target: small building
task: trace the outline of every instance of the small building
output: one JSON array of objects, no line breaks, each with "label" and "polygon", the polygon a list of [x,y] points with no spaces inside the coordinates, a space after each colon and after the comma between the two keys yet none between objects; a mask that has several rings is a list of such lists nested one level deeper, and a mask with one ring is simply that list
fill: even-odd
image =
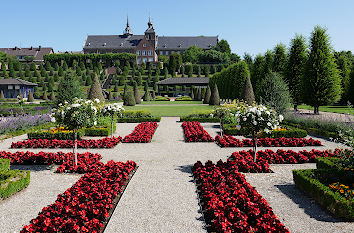
[{"label": "small building", "polygon": [[27,98],[28,96],[29,91],[30,89],[33,94],[34,90],[34,87],[38,85],[21,79],[17,78],[18,79],[0,79],[0,92],[3,91],[5,99],[6,98],[17,98],[17,97],[21,91],[23,98]]},{"label": "small building", "polygon": [[192,87],[197,88],[206,88],[209,84],[209,78],[205,77],[194,77],[196,78],[188,77],[178,77],[176,78],[168,78],[164,80],[157,82],[158,88],[158,95],[178,96],[179,95],[190,95],[192,90]]},{"label": "small building", "polygon": [[17,47],[9,48],[0,48],[0,52],[2,52],[8,55],[9,56],[14,56],[18,58],[20,62],[32,62],[39,63],[44,61],[44,55],[54,53],[54,52],[53,48],[49,47],[40,47],[42,46],[36,47],[32,47],[32,46],[28,48],[21,48]]}]

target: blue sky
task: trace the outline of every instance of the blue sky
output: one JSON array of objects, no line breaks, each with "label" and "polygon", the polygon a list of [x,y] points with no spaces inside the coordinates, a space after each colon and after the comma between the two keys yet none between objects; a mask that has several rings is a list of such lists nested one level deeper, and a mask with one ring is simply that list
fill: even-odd
[{"label": "blue sky", "polygon": [[150,13],[158,35],[183,35],[187,36],[198,35],[219,35],[219,39],[225,39],[230,43],[232,51],[242,56],[246,51],[253,55],[264,52],[268,49],[272,49],[277,43],[282,42],[287,45],[296,32],[308,38],[315,25],[319,25],[327,27],[335,50],[349,50],[354,51],[354,0],[335,1],[331,0],[255,0],[251,1],[225,0],[214,1],[188,0],[168,1],[152,0],[148,1],[94,0],[62,0],[58,1],[42,0],[1,0],[1,9],[0,18],[1,24],[0,47],[10,47],[19,46],[23,47],[39,45],[53,47],[55,51],[74,51],[81,50],[87,34],[121,34],[125,26],[127,13],[134,34],[143,34],[147,26],[147,21]]}]

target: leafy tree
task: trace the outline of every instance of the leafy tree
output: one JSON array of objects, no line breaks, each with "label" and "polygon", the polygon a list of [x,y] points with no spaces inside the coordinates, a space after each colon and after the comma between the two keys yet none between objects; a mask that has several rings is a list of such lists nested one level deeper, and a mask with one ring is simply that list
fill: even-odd
[{"label": "leafy tree", "polygon": [[141,102],[141,97],[136,83],[135,82],[133,88],[134,96],[136,104],[140,104]]},{"label": "leafy tree", "polygon": [[217,85],[215,84],[212,92],[211,95],[209,103],[209,105],[220,105],[220,98]]},{"label": "leafy tree", "polygon": [[202,99],[202,92],[201,88],[198,88],[197,90],[197,94],[196,99],[199,101],[203,100]]},{"label": "leafy tree", "polygon": [[118,92],[119,87],[117,82],[114,87],[114,92]]},{"label": "leafy tree", "polygon": [[281,74],[283,74],[283,73],[285,69],[287,58],[286,51],[286,47],[284,44],[280,43],[276,45],[274,49],[273,64],[272,70]]},{"label": "leafy tree", "polygon": [[216,73],[216,66],[215,65],[211,65],[211,73],[214,74]]},{"label": "leafy tree", "polygon": [[196,68],[197,76],[200,77],[201,77],[201,69],[200,65],[197,65]]},{"label": "leafy tree", "polygon": [[199,62],[206,63],[221,63],[228,64],[230,61],[230,56],[225,53],[223,53],[219,51],[213,50],[212,49],[210,50],[204,51],[199,57]]},{"label": "leafy tree", "polygon": [[59,105],[59,103],[63,103],[66,101],[70,103],[72,103],[72,101],[75,97],[80,98],[83,94],[81,89],[80,88],[80,84],[76,76],[73,72],[68,72],[64,75],[66,76],[60,80],[58,87],[58,89],[56,101]]},{"label": "leafy tree", "polygon": [[209,104],[209,103],[211,96],[211,91],[210,86],[208,86],[204,97],[203,104]]},{"label": "leafy tree", "polygon": [[257,96],[258,88],[258,84],[262,79],[264,76],[263,77],[263,72],[264,56],[260,54],[258,54],[255,58],[252,67],[251,74],[251,78],[252,86],[256,88],[255,92]]},{"label": "leafy tree", "polygon": [[193,86],[191,89],[191,92],[190,96],[192,100],[195,100],[194,90]]},{"label": "leafy tree", "polygon": [[96,75],[94,79],[90,89],[89,91],[88,98],[91,100],[99,99],[102,102],[104,102],[105,98],[104,99],[102,88],[97,75]]},{"label": "leafy tree", "polygon": [[289,89],[293,102],[294,106],[294,110],[297,111],[297,107],[302,101],[302,90],[301,81],[303,74],[303,69],[307,58],[306,49],[305,38],[301,35],[297,35],[292,39],[290,44],[289,55],[286,66],[285,73],[285,77],[284,75],[285,80],[288,84]]},{"label": "leafy tree", "polygon": [[336,67],[333,51],[328,34],[324,28],[316,26],[311,35],[310,44],[310,54],[305,66],[305,70],[303,82],[304,98],[305,103],[314,107],[314,113],[319,115],[319,106],[334,103],[340,99],[341,91],[341,81],[338,69]]},{"label": "leafy tree", "polygon": [[54,66],[55,71],[58,71],[59,70],[59,66],[57,62],[56,62]]},{"label": "leafy tree", "polygon": [[183,54],[183,60],[184,62],[197,63],[199,62],[199,56],[203,53],[203,49],[196,46],[190,46]]},{"label": "leafy tree", "polygon": [[222,52],[222,53],[231,54],[231,49],[229,43],[224,39],[223,39],[219,41],[215,47],[215,50]]},{"label": "leafy tree", "polygon": [[254,92],[253,89],[252,84],[250,79],[250,75],[249,77],[248,75],[243,89],[242,92],[241,98],[249,105],[253,105],[252,104],[255,100]]},{"label": "leafy tree", "polygon": [[193,68],[192,64],[188,64],[185,66],[186,72],[188,77],[193,77]]},{"label": "leafy tree", "polygon": [[264,77],[271,73],[273,68],[274,56],[272,51],[268,50],[265,54],[264,57],[263,72],[262,76]]},{"label": "leafy tree", "polygon": [[170,54],[169,61],[169,70],[173,78],[174,76],[175,78],[175,74],[179,69],[182,64],[182,56],[176,52],[171,55]]},{"label": "leafy tree", "polygon": [[339,73],[340,71],[341,81],[341,87],[343,91],[343,94],[341,100],[342,103],[346,103],[349,99],[349,96],[354,93],[350,93],[349,91],[350,83],[350,68],[349,61],[346,55],[342,54],[336,59],[336,63],[338,67]]},{"label": "leafy tree", "polygon": [[36,70],[36,66],[34,62],[33,61],[30,65],[30,69],[31,71],[35,71]]},{"label": "leafy tree", "polygon": [[58,72],[58,74],[61,78],[64,74],[63,67],[59,67]]},{"label": "leafy tree", "polygon": [[290,105],[291,101],[290,93],[287,85],[280,74],[273,72],[272,72],[266,76],[265,79],[262,80],[260,84],[262,87],[259,91],[259,95],[262,99],[264,104],[269,107],[273,108],[275,110],[280,114],[284,113]]},{"label": "leafy tree", "polygon": [[119,85],[123,86],[124,84],[125,86],[126,82],[127,77],[124,73],[120,78],[119,81]]},{"label": "leafy tree", "polygon": [[[348,93],[354,93],[354,65],[353,63],[352,68],[350,74],[350,79]],[[354,95],[352,94],[350,95],[349,96],[349,100],[352,105],[354,102]]]},{"label": "leafy tree", "polygon": [[210,73],[210,66],[208,65],[207,64],[204,68],[204,73],[205,77],[209,77]]},{"label": "leafy tree", "polygon": [[39,92],[38,89],[34,91],[34,95],[33,93],[35,99],[40,99],[41,97]]},{"label": "leafy tree", "polygon": [[181,66],[180,71],[182,77],[184,77],[185,71],[185,67],[183,66]]}]

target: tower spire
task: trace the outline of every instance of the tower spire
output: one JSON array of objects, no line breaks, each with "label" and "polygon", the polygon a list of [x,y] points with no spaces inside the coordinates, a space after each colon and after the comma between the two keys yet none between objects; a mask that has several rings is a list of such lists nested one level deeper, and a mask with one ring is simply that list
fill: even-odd
[{"label": "tower spire", "polygon": [[124,35],[129,36],[129,35],[133,35],[132,29],[130,28],[128,14],[127,16],[127,20],[126,27],[124,33]]}]

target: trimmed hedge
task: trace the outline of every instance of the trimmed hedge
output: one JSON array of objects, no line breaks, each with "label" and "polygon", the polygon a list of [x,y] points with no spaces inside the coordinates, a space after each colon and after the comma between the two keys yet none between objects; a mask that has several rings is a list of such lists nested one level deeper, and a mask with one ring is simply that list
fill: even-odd
[{"label": "trimmed hedge", "polygon": [[[102,127],[97,127],[85,128],[85,136],[110,136],[111,134],[111,126],[100,126]],[[113,133],[117,132],[116,131],[116,125],[114,122],[113,127]]]},{"label": "trimmed hedge", "polygon": [[[50,132],[44,132],[38,131],[36,132],[32,132],[28,133],[28,139],[46,139],[50,140],[54,139],[63,140],[74,140],[75,138],[75,134],[72,132],[69,133],[63,132],[54,133]],[[84,132],[83,130],[79,130],[77,136],[79,140],[81,139],[84,134]]]},{"label": "trimmed hedge", "polygon": [[30,182],[30,171],[11,170],[4,172],[0,172],[0,199],[4,199],[7,198],[15,193],[20,191],[28,186]]},{"label": "trimmed hedge", "polygon": [[341,159],[339,158],[317,158],[316,161],[316,165],[317,169],[341,169],[341,167],[337,165],[337,162]]},{"label": "trimmed hedge", "polygon": [[220,122],[219,118],[215,118],[199,117],[191,117],[188,116],[184,117],[180,117],[180,122],[191,121],[197,121],[201,123],[206,122],[214,123],[218,123]]},{"label": "trimmed hedge", "polygon": [[161,121],[161,117],[141,117],[139,118],[119,118],[117,119],[119,123],[133,123],[150,122],[159,122]]},{"label": "trimmed hedge", "polygon": [[226,135],[237,135],[248,136],[250,133],[248,129],[246,128],[242,128],[239,130],[237,129],[235,124],[223,124],[223,133]]},{"label": "trimmed hedge", "polygon": [[5,172],[10,170],[10,159],[0,159],[0,172]]},{"label": "trimmed hedge", "polygon": [[337,217],[340,218],[351,221],[354,221],[354,200],[348,200],[336,192],[334,192],[327,186],[321,182],[316,178],[320,175],[329,175],[333,177],[342,177],[344,171],[331,170],[327,169],[306,169],[304,170],[293,170],[293,178],[295,183],[298,188],[308,195],[316,200],[320,204]]},{"label": "trimmed hedge", "polygon": [[181,96],[183,97],[178,97],[174,100],[177,101],[192,101],[193,99],[189,96]]},{"label": "trimmed hedge", "polygon": [[286,121],[282,122],[286,124],[286,125],[305,130],[310,134],[317,136],[325,137],[330,138],[338,138],[339,136],[340,135],[336,132],[332,132],[323,130],[316,128],[309,128],[302,126],[304,125],[288,122]]}]

